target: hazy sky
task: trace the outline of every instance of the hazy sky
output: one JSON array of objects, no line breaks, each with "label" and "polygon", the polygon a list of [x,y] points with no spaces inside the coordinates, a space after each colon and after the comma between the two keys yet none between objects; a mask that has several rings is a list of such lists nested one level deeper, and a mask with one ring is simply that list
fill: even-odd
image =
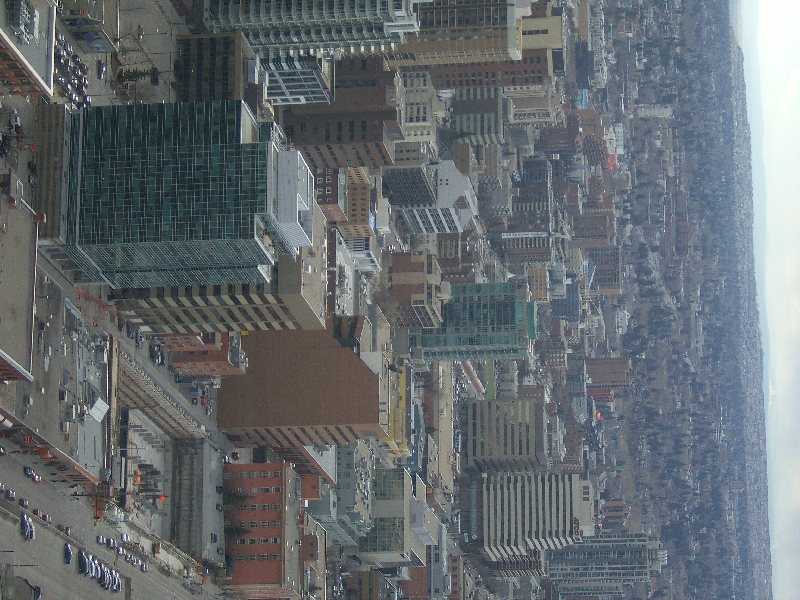
[{"label": "hazy sky", "polygon": [[768,363],[767,441],[769,468],[770,520],[774,599],[779,600],[800,600],[800,367],[800,278],[800,94],[800,35],[800,2],[796,0],[741,0],[742,41],[748,90],[748,107],[753,143],[754,200],[757,213],[755,237],[757,246],[763,243],[763,251],[756,255],[761,307],[765,311],[767,330],[763,332]]}]

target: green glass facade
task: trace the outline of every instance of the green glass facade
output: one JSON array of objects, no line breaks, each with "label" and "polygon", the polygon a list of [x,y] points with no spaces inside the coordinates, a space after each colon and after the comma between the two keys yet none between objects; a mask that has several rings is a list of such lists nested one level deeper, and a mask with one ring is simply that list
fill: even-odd
[{"label": "green glass facade", "polygon": [[535,326],[529,330],[528,315],[535,315],[535,311],[529,311],[526,288],[515,283],[499,282],[474,284],[451,284],[451,299],[442,306],[442,325],[437,329],[411,330],[409,337],[413,355],[426,360],[476,360],[526,357],[531,333],[535,333]]},{"label": "green glass facade", "polygon": [[268,155],[271,147],[269,126],[259,125],[243,102],[215,101],[191,103],[121,105],[88,108],[69,117],[66,132],[68,151],[67,173],[66,226],[61,235],[67,250],[89,280],[104,281],[116,288],[142,288],[168,286],[217,285],[262,282],[274,258],[261,240],[260,230],[267,219]]}]

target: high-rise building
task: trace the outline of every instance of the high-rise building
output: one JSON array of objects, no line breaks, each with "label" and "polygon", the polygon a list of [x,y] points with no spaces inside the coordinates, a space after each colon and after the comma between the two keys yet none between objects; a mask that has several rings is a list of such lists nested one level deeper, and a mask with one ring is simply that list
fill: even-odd
[{"label": "high-rise building", "polygon": [[191,103],[122,105],[95,107],[62,117],[60,131],[53,131],[53,146],[46,150],[62,170],[49,194],[35,197],[58,223],[55,240],[79,268],[76,280],[108,283],[114,289],[171,286],[220,286],[271,282],[279,254],[297,255],[299,247],[312,247],[313,177],[297,151],[280,151],[282,140],[278,127],[256,121],[245,102],[214,101]]},{"label": "high-rise building", "polygon": [[573,474],[564,475],[521,473],[497,473],[482,477],[481,523],[479,537],[485,559],[502,572],[515,575],[541,573],[544,550],[563,548],[594,534],[594,493],[592,483]]},{"label": "high-rise building", "polygon": [[323,102],[328,104],[332,98],[334,70],[332,59],[309,56],[280,56],[261,58],[254,53],[242,32],[236,31],[178,36],[177,41],[178,56],[175,73],[179,83],[178,90],[178,101],[225,100],[235,100],[246,99],[252,108],[261,107],[266,111],[268,102],[274,105]]},{"label": "high-rise building", "polygon": [[387,437],[390,428],[388,411],[381,411],[381,400],[388,405],[388,389],[382,389],[380,373],[374,372],[354,351],[353,340],[349,338],[335,339],[330,331],[286,331],[255,332],[243,338],[242,345],[249,359],[249,368],[246,375],[225,380],[219,394],[219,426],[239,445],[266,445],[292,448],[306,446],[344,445],[370,437]]},{"label": "high-rise building", "polygon": [[165,334],[173,333],[236,332],[281,329],[322,329],[325,325],[325,299],[327,248],[325,232],[326,221],[319,206],[313,202],[311,229],[312,246],[293,249],[285,245],[278,255],[275,266],[268,272],[271,278],[269,282],[217,285],[178,286],[111,290],[109,296],[122,316],[142,331]]},{"label": "high-rise building", "polygon": [[438,163],[420,167],[387,170],[384,174],[384,182],[389,191],[389,201],[401,215],[406,226],[412,234],[456,233],[468,230],[478,214],[477,198],[470,178],[459,171],[452,160],[444,160]]},{"label": "high-rise building", "polygon": [[275,0],[206,0],[206,26],[212,31],[242,30],[253,48],[264,58],[277,55],[326,54],[332,57],[340,53],[382,51],[402,42],[406,33],[418,31],[414,0],[399,0],[390,4],[376,0],[346,3],[335,0],[303,0],[288,3]]},{"label": "high-rise building", "polygon": [[393,164],[395,142],[404,139],[398,121],[398,110],[394,99],[398,83],[395,71],[387,69],[384,59],[376,55],[354,59],[344,59],[336,63],[335,101],[328,105],[317,104],[291,105],[284,110],[281,123],[297,149],[301,151],[308,162],[314,169],[364,166],[376,168]]},{"label": "high-rise building", "polygon": [[442,301],[449,293],[449,284],[442,284],[440,268],[436,257],[424,250],[412,253],[393,253],[391,272],[388,286],[392,301],[394,323],[401,327],[438,327],[441,323],[441,311]]},{"label": "high-rise building", "polygon": [[434,65],[517,60],[521,59],[522,38],[515,12],[515,3],[504,0],[435,0],[418,5],[419,33],[409,33],[404,43],[389,53],[390,64],[395,66]]},{"label": "high-rise building", "polygon": [[463,139],[473,145],[500,144],[504,143],[503,112],[503,95],[501,87],[487,87],[483,88],[461,88],[456,90],[450,106],[450,129],[453,136],[458,139]]},{"label": "high-rise building", "polygon": [[509,282],[451,285],[451,298],[442,307],[443,318],[440,328],[424,330],[414,329],[409,330],[409,342],[412,358],[425,361],[436,360],[455,360],[526,357],[536,337],[536,303],[530,302],[527,286]]},{"label": "high-rise building", "polygon": [[518,397],[506,399],[470,401],[464,407],[467,426],[465,431],[464,466],[483,472],[510,471],[537,471],[546,470],[548,465],[546,419],[544,405],[529,397]]},{"label": "high-rise building", "polygon": [[548,576],[555,582],[563,582],[574,585],[579,584],[613,583],[630,584],[648,581],[659,574],[663,566],[667,564],[667,552],[659,541],[651,538],[646,534],[611,534],[605,533],[562,548],[550,550],[547,554]]},{"label": "high-rise building", "polygon": [[357,557],[365,564],[375,569],[425,565],[426,555],[426,546],[434,546],[439,526],[439,520],[426,503],[426,485],[418,475],[412,475],[408,469],[376,469],[372,483],[373,505],[373,526],[358,542]]}]

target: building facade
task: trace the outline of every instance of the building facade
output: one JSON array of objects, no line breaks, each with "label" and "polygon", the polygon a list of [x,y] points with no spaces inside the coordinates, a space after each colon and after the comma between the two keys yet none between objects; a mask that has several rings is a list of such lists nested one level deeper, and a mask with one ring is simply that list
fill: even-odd
[{"label": "building facade", "polygon": [[594,534],[594,494],[592,484],[576,475],[532,474],[505,474],[489,474],[482,482],[482,518],[480,539],[484,556],[496,569],[508,573],[520,574],[541,571],[544,550],[563,548]]},{"label": "building facade", "polygon": [[439,328],[426,330],[413,329],[409,330],[409,345],[413,358],[424,360],[455,360],[526,357],[535,338],[535,303],[530,303],[527,286],[507,282],[473,284],[451,284],[451,299],[442,306],[442,323]]},{"label": "building facade", "polygon": [[[236,284],[269,282],[279,254],[288,252],[296,256],[298,246],[309,246],[313,215],[313,177],[296,151],[280,151],[280,136],[272,125],[257,122],[245,102],[212,102],[124,105],[89,108],[66,118],[63,134],[68,146],[64,164],[67,185],[61,188],[59,243],[80,270],[79,280],[108,283],[113,289]],[[280,168],[294,170],[290,177],[278,178]],[[292,181],[293,195],[286,185],[286,180]]]}]

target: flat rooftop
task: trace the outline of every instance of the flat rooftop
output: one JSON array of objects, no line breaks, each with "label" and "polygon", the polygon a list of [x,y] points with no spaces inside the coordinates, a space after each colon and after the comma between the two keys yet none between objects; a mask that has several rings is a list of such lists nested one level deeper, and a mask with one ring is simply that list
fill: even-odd
[{"label": "flat rooftop", "polygon": [[16,208],[10,208],[8,196],[3,194],[0,198],[0,352],[15,362],[30,374],[32,366],[33,318],[35,291],[36,254],[38,237],[34,211],[20,199],[16,201]]}]

